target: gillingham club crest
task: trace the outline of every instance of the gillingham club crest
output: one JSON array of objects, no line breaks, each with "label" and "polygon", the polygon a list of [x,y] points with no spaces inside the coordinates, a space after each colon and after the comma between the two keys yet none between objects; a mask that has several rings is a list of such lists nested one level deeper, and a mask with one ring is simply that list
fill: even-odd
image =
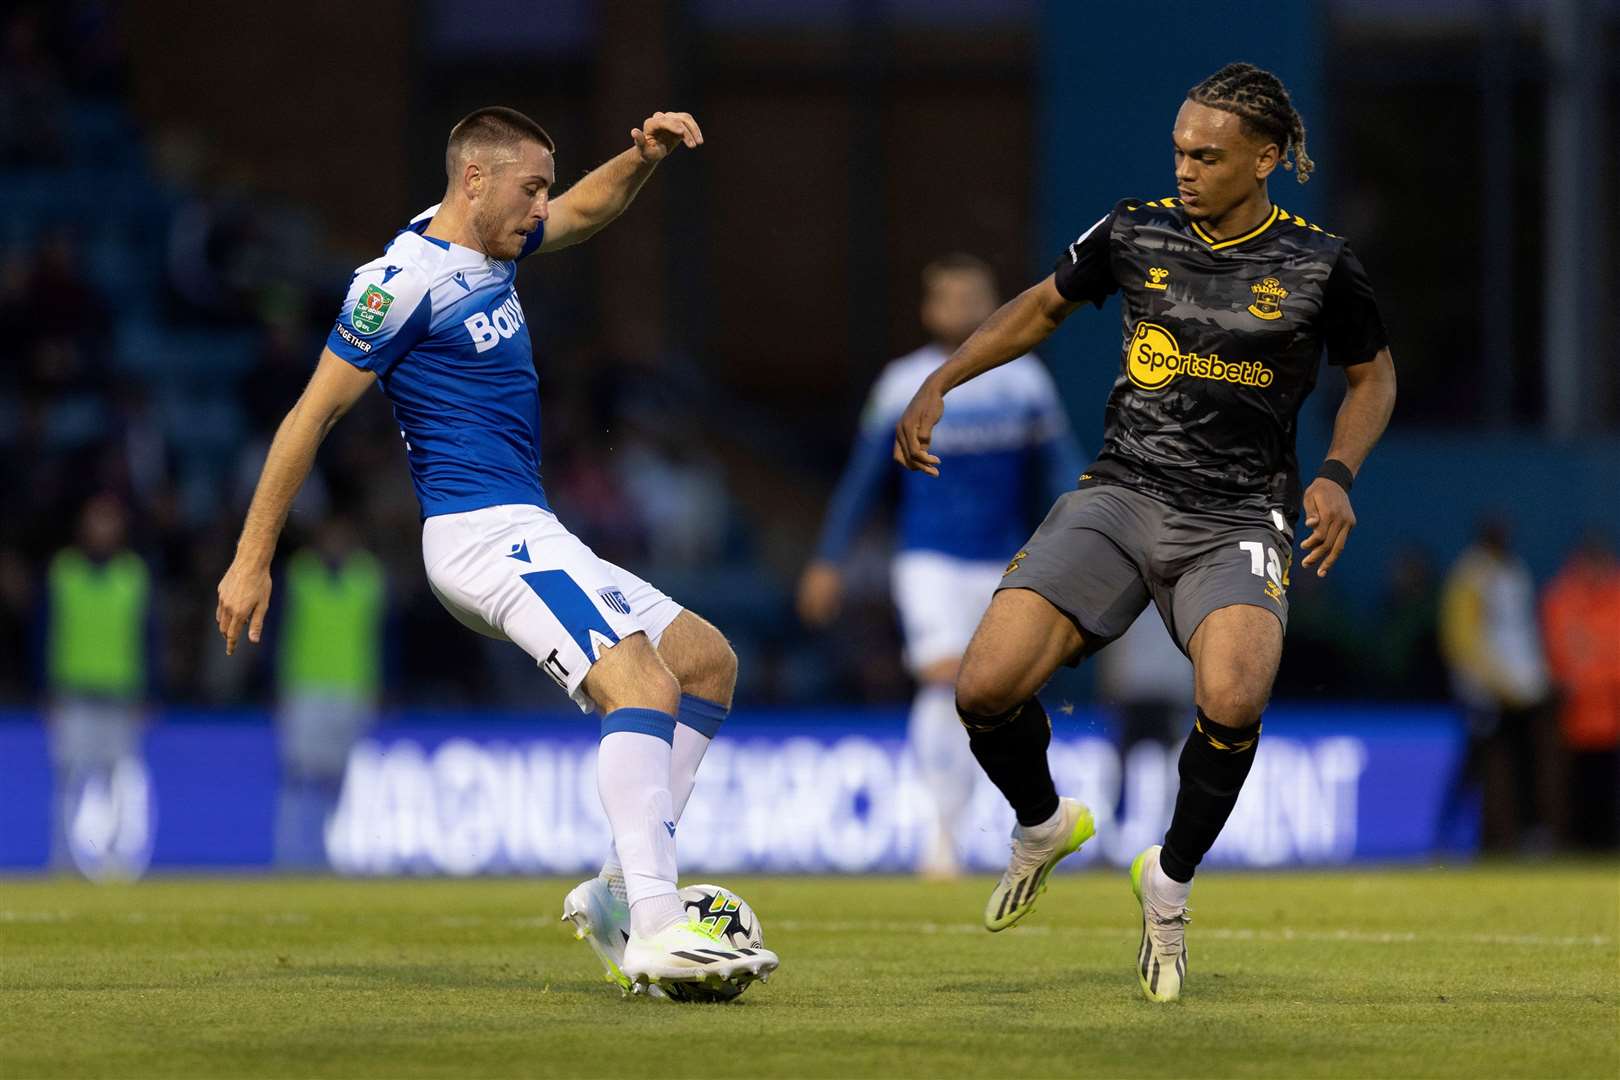
[{"label": "gillingham club crest", "polygon": [[376,286],[369,286],[357,300],[351,314],[351,323],[358,332],[365,335],[374,334],[382,325],[388,310],[394,299],[393,295]]}]

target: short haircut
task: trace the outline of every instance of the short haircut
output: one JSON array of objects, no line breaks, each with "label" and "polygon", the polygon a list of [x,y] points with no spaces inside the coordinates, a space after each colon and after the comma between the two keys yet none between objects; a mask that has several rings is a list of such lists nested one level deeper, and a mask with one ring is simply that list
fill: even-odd
[{"label": "short haircut", "polygon": [[475,110],[456,123],[450,133],[446,150],[446,171],[451,180],[455,178],[460,160],[471,148],[515,151],[517,146],[524,141],[534,141],[555,154],[555,142],[538,123],[519,111],[505,106],[490,106]]},{"label": "short haircut", "polygon": [[925,288],[930,288],[939,276],[951,273],[974,273],[982,276],[993,292],[997,290],[997,281],[994,269],[986,260],[973,255],[961,252],[953,252],[941,256],[929,262],[923,267],[921,275]]}]

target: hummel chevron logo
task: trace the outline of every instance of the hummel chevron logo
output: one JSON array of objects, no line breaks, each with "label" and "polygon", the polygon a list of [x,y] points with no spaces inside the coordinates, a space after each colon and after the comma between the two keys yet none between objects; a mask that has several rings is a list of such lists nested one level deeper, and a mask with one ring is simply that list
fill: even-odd
[{"label": "hummel chevron logo", "polygon": [[508,557],[512,558],[525,563],[530,563],[531,560],[527,551],[526,540],[518,544],[514,544],[511,551],[508,553]]},{"label": "hummel chevron logo", "polygon": [[383,273],[382,284],[387,284],[391,278],[401,271],[401,267],[391,266],[385,266]]},{"label": "hummel chevron logo", "polygon": [[666,820],[662,822],[668,831],[670,836],[673,837],[676,832],[676,826],[674,822]]},{"label": "hummel chevron logo", "polygon": [[453,275],[452,280],[466,291],[471,291],[470,286],[466,280],[463,272],[458,271]]}]

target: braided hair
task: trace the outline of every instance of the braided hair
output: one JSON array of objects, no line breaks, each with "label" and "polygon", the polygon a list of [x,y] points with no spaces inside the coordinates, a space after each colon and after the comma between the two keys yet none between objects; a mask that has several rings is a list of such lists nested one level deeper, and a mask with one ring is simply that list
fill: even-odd
[{"label": "braided hair", "polygon": [[1247,63],[1232,63],[1223,67],[1190,90],[1187,96],[1193,102],[1237,115],[1248,129],[1274,141],[1282,149],[1281,162],[1283,168],[1295,171],[1298,183],[1306,183],[1315,166],[1306,149],[1305,123],[1293,106],[1287,89],[1275,74]]}]

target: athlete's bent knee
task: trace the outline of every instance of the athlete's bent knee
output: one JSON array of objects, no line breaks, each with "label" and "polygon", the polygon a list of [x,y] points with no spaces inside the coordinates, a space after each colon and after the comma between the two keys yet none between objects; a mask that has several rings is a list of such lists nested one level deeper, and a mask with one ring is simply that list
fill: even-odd
[{"label": "athlete's bent knee", "polygon": [[1240,728],[1249,726],[1260,718],[1268,702],[1269,694],[1255,693],[1255,688],[1242,686],[1234,681],[1203,687],[1198,695],[1197,705],[1209,719],[1225,727]]},{"label": "athlete's bent knee", "polygon": [[739,663],[735,652],[723,634],[711,624],[689,611],[683,611],[665,631],[658,647],[658,652],[680,683],[683,692],[728,704],[737,679]]},{"label": "athlete's bent knee", "polygon": [[959,713],[966,717],[992,718],[1005,716],[1009,718],[1016,713],[1022,702],[1005,682],[984,676],[974,668],[965,665],[958,674],[956,686],[956,702]]},{"label": "athlete's bent knee", "polygon": [[715,681],[734,686],[739,672],[739,661],[735,651],[723,635],[716,631],[714,635],[714,646],[709,655],[711,676]]}]

